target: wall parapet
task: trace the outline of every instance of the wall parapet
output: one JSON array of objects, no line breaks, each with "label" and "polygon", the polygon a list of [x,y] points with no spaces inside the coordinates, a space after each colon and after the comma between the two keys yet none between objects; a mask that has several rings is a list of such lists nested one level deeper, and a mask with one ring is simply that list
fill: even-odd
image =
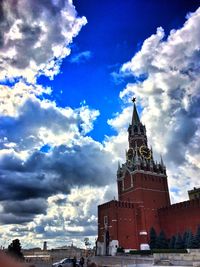
[{"label": "wall parapet", "polygon": [[196,207],[200,207],[200,199],[192,199],[194,200],[189,200],[173,204],[169,206],[168,206],[158,209],[159,212],[166,211],[168,210],[171,211],[174,209],[189,208]]},{"label": "wall parapet", "polygon": [[120,208],[136,208],[137,205],[138,207],[138,203],[131,202],[127,201],[121,201],[114,200],[107,202],[98,206],[98,207],[102,209],[106,208],[105,209],[113,207]]}]

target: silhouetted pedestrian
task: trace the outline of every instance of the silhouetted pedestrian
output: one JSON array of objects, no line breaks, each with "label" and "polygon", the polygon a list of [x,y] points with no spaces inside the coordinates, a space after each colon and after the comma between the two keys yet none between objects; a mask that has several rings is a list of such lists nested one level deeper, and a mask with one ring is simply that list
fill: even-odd
[{"label": "silhouetted pedestrian", "polygon": [[80,259],[79,265],[80,263],[80,267],[83,267],[84,265],[84,258],[82,256]]},{"label": "silhouetted pedestrian", "polygon": [[77,261],[76,256],[74,256],[73,261],[73,267],[76,267],[76,263]]}]

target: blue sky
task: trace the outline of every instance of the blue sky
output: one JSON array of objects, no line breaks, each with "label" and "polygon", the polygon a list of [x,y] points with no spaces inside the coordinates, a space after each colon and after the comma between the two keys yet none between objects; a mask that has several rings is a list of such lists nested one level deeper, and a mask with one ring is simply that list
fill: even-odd
[{"label": "blue sky", "polygon": [[[51,86],[53,90],[52,98],[61,106],[66,106],[77,107],[85,100],[88,105],[96,109],[100,109],[100,115],[93,130],[90,135],[98,141],[103,141],[105,133],[107,135],[115,134],[112,128],[108,126],[107,119],[111,118],[115,113],[121,111],[121,103],[119,97],[119,93],[124,87],[127,82],[134,81],[134,77],[120,78],[116,82],[111,74],[114,72],[118,73],[120,68],[123,63],[128,61],[140,49],[142,44],[145,39],[155,32],[158,26],[162,26],[167,34],[174,28],[180,28],[184,22],[186,14],[190,11],[195,11],[198,6],[197,1],[187,1],[175,0],[171,6],[168,1],[148,1],[144,0],[138,1],[123,1],[119,0],[113,1],[100,1],[85,0],[81,1],[73,1],[80,16],[86,16],[88,22],[82,29],[71,45],[71,55],[63,60],[60,73],[51,81],[45,77],[39,77],[38,82],[42,84]],[[75,63],[71,59],[86,51],[91,54],[89,57],[85,57]]]},{"label": "blue sky", "polygon": [[167,168],[168,178],[172,203],[187,199],[187,190],[199,185],[198,181],[200,165],[199,143],[200,139],[199,114],[200,92],[199,87],[200,53],[200,15],[199,2],[191,0],[158,1],[154,0],[106,0],[97,1],[91,0],[72,1],[60,0],[43,1],[35,0],[8,1],[4,0],[0,5],[2,16],[0,31],[0,180],[0,221],[1,225],[0,236],[2,241],[0,245],[7,246],[12,239],[18,237],[24,247],[42,246],[43,240],[47,240],[49,247],[60,246],[73,243],[83,247],[83,240],[87,235],[93,243],[97,235],[97,205],[117,197],[116,182],[117,161],[125,162],[125,150],[128,146],[127,137],[127,128],[131,119],[132,107],[131,98],[136,95],[138,108],[142,122],[146,125],[149,144],[153,147],[155,159],[159,160],[161,153]]}]

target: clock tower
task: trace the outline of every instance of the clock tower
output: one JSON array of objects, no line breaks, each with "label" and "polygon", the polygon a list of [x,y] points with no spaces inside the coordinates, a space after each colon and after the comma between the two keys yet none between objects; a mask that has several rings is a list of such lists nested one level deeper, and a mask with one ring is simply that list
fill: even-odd
[{"label": "clock tower", "polygon": [[135,98],[133,98],[133,111],[131,123],[128,128],[128,137],[129,147],[127,152],[126,150],[126,160],[124,164],[118,166],[117,176],[118,194],[119,201],[124,201],[136,203],[140,206],[141,220],[140,231],[143,235],[141,242],[145,242],[145,236],[153,224],[156,229],[159,229],[158,220],[157,209],[171,205],[170,204],[170,200],[167,181],[166,168],[161,157],[160,163],[155,162],[152,148],[148,148],[148,142],[146,134],[146,129],[140,120],[135,103]]},{"label": "clock tower", "polygon": [[126,160],[122,165],[118,164],[117,176],[118,198],[102,204],[98,206],[98,228],[97,255],[115,255],[117,247],[123,247],[126,249],[149,249],[150,234],[149,235],[152,226],[159,235],[161,230],[165,232],[167,238],[170,239],[173,235],[182,234],[190,229],[194,234],[200,221],[200,199],[197,197],[190,200],[170,205],[170,201],[166,170],[162,157],[159,163],[155,161],[152,148],[149,148],[145,125],[143,125],[139,118],[134,97],[133,102],[133,110],[131,123],[128,127],[128,149],[126,152]]}]

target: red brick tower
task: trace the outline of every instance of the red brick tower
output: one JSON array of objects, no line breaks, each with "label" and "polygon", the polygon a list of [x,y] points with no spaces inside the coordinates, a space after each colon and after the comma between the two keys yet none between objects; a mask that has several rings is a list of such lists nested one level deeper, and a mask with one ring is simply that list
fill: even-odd
[{"label": "red brick tower", "polygon": [[140,121],[135,103],[135,99],[133,99],[133,110],[132,121],[128,128],[128,137],[129,147],[126,153],[126,160],[124,164],[118,166],[117,174],[118,200],[113,200],[98,206],[98,242],[97,249],[99,255],[110,255],[115,251],[118,246],[128,249],[147,249],[149,241],[149,230],[153,226],[158,234],[162,229],[168,238],[179,233],[183,234],[186,230],[190,229],[194,233],[196,228],[200,223],[200,198],[196,198],[192,200],[170,205],[170,200],[167,180],[166,169],[161,157],[160,163],[154,162],[153,150],[148,147],[148,143],[145,126]]},{"label": "red brick tower", "polygon": [[166,173],[166,169],[162,160],[159,164],[154,161],[152,149],[148,149],[148,144],[145,126],[140,121],[134,100],[133,108],[132,121],[128,128],[128,136],[129,148],[126,154],[126,161],[121,167],[119,163],[117,174],[118,196],[119,201],[113,201],[103,204],[98,207],[98,238],[99,242],[104,242],[104,246],[103,250],[106,251],[105,246],[106,234],[109,230],[109,238],[112,240],[118,240],[120,246],[127,248],[142,248],[143,245],[148,244],[148,235],[149,231],[152,226],[158,231],[160,231],[158,213],[158,209],[170,205],[170,201]]},{"label": "red brick tower", "polygon": [[128,134],[129,148],[126,154],[126,162],[118,167],[117,175],[118,193],[119,200],[122,201],[137,203],[141,209],[141,221],[140,236],[141,242],[147,242],[147,234],[150,228],[154,225],[155,229],[160,230],[158,219],[157,209],[171,205],[170,204],[170,200],[167,181],[166,170],[162,158],[159,164],[154,161],[152,148],[148,149],[148,144],[145,126],[140,122],[135,103],[135,99],[133,99],[134,105],[133,109],[132,122],[128,128]]}]

